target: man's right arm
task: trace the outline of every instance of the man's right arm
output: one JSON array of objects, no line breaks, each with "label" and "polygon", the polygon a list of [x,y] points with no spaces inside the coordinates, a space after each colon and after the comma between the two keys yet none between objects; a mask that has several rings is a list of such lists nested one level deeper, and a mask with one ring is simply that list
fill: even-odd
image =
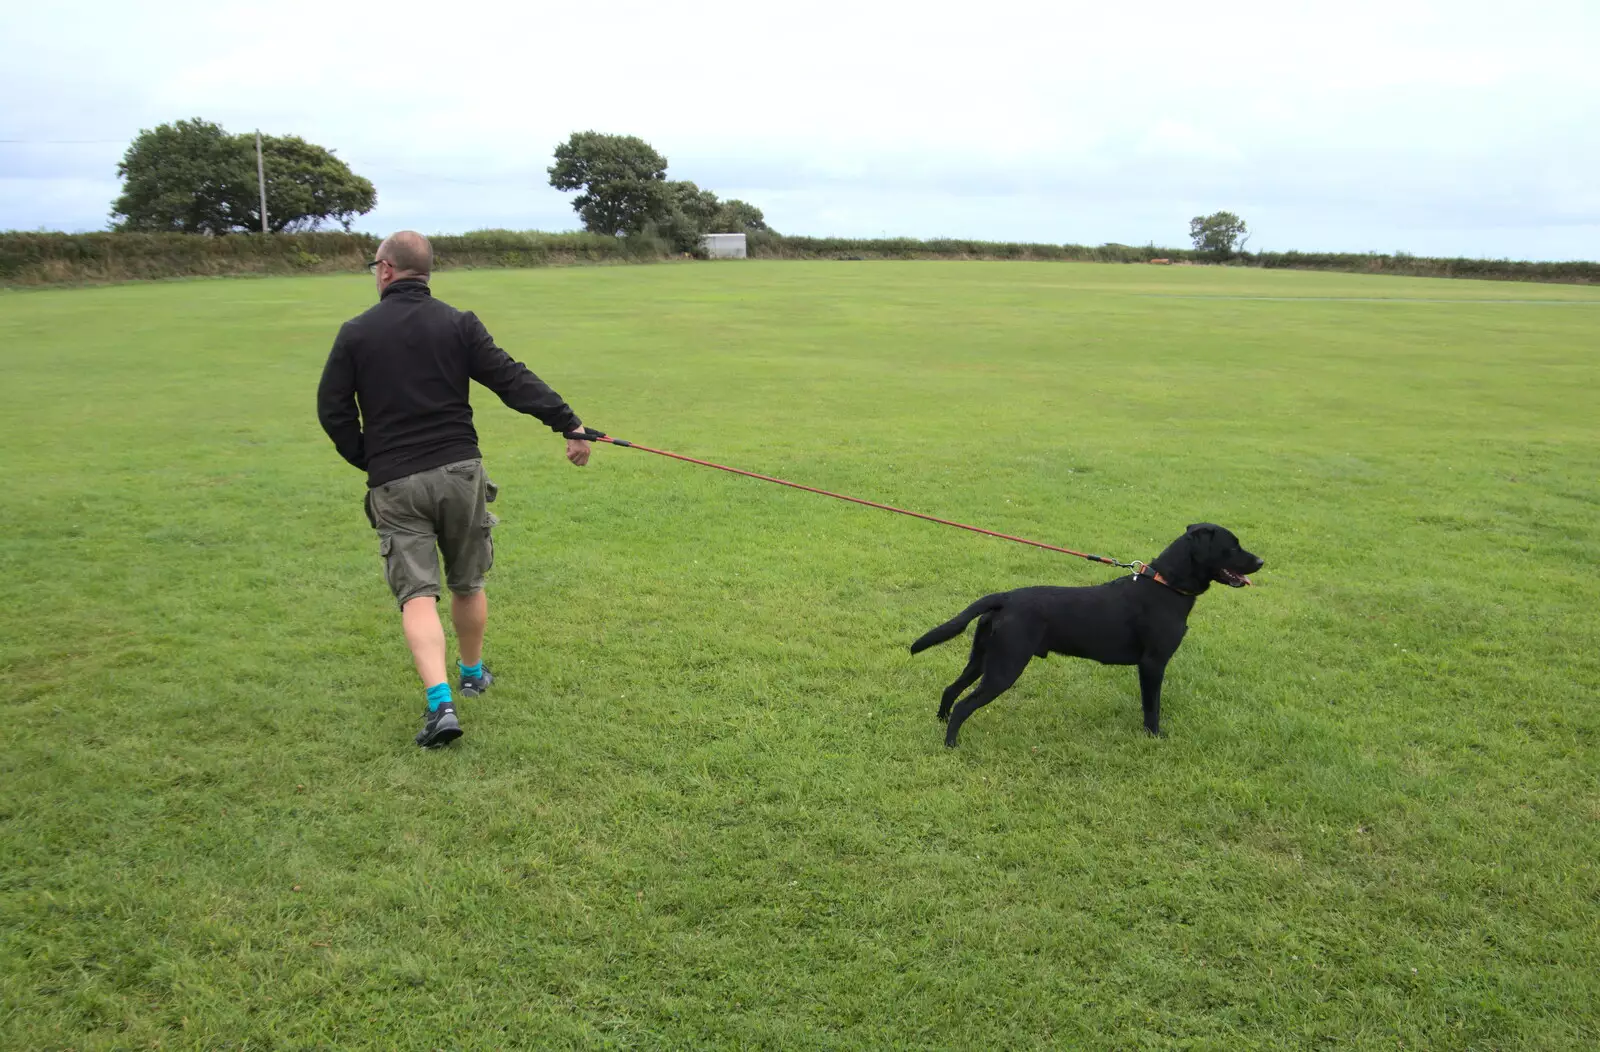
[{"label": "man's right arm", "polygon": [[328,358],[318,389],[318,414],[320,423],[342,457],[363,471],[368,468],[357,400],[354,364],[349,354],[345,329],[341,328]]}]

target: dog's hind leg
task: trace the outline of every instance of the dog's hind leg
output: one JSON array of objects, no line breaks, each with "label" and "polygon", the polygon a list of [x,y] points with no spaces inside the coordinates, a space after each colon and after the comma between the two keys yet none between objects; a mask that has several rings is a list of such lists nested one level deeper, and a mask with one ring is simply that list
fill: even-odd
[{"label": "dog's hind leg", "polygon": [[1027,645],[1013,637],[1008,638],[1003,634],[988,641],[981,680],[972,693],[954,705],[949,717],[945,743],[947,747],[956,747],[960,727],[973,712],[992,701],[1015,683],[1033,656],[1035,647]]},{"label": "dog's hind leg", "polygon": [[943,691],[937,714],[939,721],[946,721],[949,717],[952,706],[961,693],[978,680],[983,673],[984,662],[990,631],[991,618],[985,616],[979,622],[975,633],[968,664],[955,681]]}]

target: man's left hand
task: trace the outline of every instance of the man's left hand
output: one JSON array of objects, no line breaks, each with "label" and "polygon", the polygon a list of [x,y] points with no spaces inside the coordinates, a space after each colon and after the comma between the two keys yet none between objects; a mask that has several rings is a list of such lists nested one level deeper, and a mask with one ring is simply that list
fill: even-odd
[{"label": "man's left hand", "polygon": [[[566,442],[566,457],[575,466],[582,467],[586,465],[589,459],[591,450],[591,443],[586,440],[568,438]],[[580,424],[572,426],[571,431],[582,431],[584,427]]]}]

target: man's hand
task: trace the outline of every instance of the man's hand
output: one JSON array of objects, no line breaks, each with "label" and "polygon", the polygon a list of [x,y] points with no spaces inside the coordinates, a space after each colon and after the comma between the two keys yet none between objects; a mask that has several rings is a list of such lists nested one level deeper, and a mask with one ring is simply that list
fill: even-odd
[{"label": "man's hand", "polygon": [[[591,443],[585,440],[568,438],[566,442],[566,457],[574,465],[580,467],[585,466],[589,460],[591,449]],[[569,431],[582,431],[584,426],[579,423],[573,426]]]}]

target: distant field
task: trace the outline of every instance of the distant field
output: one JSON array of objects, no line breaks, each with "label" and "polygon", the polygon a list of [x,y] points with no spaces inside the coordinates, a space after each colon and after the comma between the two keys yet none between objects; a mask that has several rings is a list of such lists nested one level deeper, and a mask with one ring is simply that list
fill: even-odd
[{"label": "distant field", "polygon": [[1588,1049],[1600,1042],[1600,289],[1285,272],[1070,264],[756,263],[443,273],[435,284],[571,400],[587,422],[626,438],[1082,550],[1148,560],[1191,521],[1223,522],[1269,561],[1256,589],[1208,593],[1167,676],[1164,741],[1142,735],[1134,672],[1052,659],[967,723],[951,752],[933,711],[965,654],[957,643],[911,659],[905,645],[985,592],[1031,583],[1100,582],[1104,567],[622,449],[600,448],[580,472],[548,431],[477,391],[478,422],[500,497],[489,660],[501,682],[462,708],[467,737],[435,754],[411,746],[421,701],[360,505],[363,484],[317,428],[313,391],[337,325],[374,298],[364,276],[201,281],[0,295],[0,567],[14,590],[0,622],[0,681],[12,705],[0,757],[0,1048],[1267,1048]]}]

